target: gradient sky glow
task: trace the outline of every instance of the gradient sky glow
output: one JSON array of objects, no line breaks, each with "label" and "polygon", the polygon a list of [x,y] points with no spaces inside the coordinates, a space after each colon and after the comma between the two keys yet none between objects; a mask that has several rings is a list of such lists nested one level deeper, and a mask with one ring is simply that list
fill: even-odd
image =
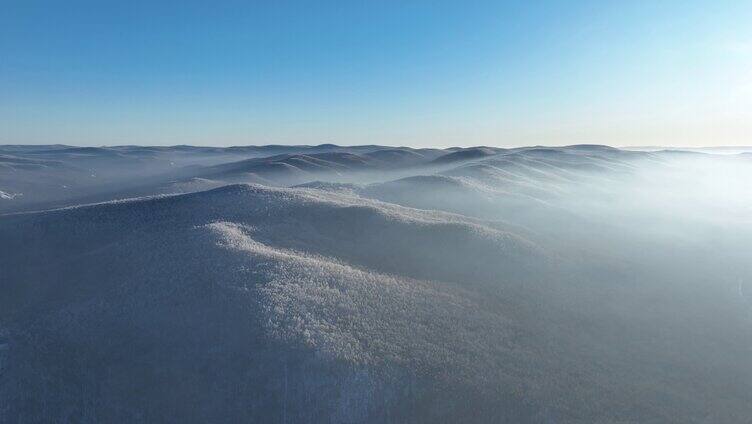
[{"label": "gradient sky glow", "polygon": [[594,143],[617,145],[752,145],[752,3],[748,1],[619,1],[521,2],[359,1],[326,2],[60,1],[8,0],[0,2],[0,144],[60,143],[82,145],[153,144],[239,145],[244,144],[376,144],[421,146],[516,145]]}]

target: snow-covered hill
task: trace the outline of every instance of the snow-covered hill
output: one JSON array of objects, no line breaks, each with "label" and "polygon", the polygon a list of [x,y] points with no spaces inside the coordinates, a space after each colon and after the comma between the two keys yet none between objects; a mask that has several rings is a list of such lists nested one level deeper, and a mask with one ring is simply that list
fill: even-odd
[{"label": "snow-covered hill", "polygon": [[[344,152],[336,146],[316,146],[300,153],[274,151],[275,156],[193,166],[103,196],[158,195],[0,217],[0,422],[722,422],[735,423],[752,414],[752,337],[748,302],[739,296],[741,280],[750,274],[750,198],[742,196],[749,163],[743,157],[623,151],[602,146],[509,149],[436,165],[439,150],[357,148]],[[290,189],[272,174],[257,171],[272,164],[299,169],[303,184]],[[251,173],[264,184],[227,184]],[[65,155],[91,155],[99,152],[84,150]]]}]

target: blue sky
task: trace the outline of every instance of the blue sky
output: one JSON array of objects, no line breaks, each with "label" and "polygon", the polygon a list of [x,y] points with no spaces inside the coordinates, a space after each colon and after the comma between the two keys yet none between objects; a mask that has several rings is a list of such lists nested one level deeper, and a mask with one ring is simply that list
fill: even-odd
[{"label": "blue sky", "polygon": [[253,2],[61,1],[5,0],[0,11],[0,144],[62,143],[81,145],[149,144],[239,145],[244,144],[377,144],[422,146],[515,145],[593,143],[616,145],[751,145],[752,125],[752,1],[691,1],[449,2],[433,1]]}]

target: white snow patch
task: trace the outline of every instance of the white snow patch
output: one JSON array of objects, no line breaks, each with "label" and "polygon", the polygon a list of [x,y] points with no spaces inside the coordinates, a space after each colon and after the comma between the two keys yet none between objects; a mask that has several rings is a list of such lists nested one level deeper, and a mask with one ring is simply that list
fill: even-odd
[{"label": "white snow patch", "polygon": [[0,199],[5,200],[11,200],[17,197],[22,195],[22,193],[15,193],[7,192],[0,190]]}]

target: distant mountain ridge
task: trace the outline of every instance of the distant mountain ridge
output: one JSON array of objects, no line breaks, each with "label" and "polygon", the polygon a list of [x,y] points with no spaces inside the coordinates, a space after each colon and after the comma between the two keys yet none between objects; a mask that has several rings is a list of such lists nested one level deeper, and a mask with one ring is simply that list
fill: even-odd
[{"label": "distant mountain ridge", "polygon": [[489,165],[508,172],[548,167],[595,172],[599,170],[629,167],[630,162],[668,158],[673,152],[636,152],[595,145],[579,145],[563,147],[529,147],[504,149],[488,147],[437,149],[419,149],[370,145],[366,146],[340,146],[325,144],[317,146],[238,146],[230,147],[152,146],[75,147],[62,145],[32,146],[0,145],[0,191],[16,194],[12,199],[8,195],[0,201],[0,213],[42,209],[121,198],[178,191],[182,192],[211,188],[223,183],[259,183],[270,185],[291,186],[319,180],[364,183],[442,172],[448,175],[463,175],[458,167],[467,165],[469,171],[476,164],[482,167]]}]

